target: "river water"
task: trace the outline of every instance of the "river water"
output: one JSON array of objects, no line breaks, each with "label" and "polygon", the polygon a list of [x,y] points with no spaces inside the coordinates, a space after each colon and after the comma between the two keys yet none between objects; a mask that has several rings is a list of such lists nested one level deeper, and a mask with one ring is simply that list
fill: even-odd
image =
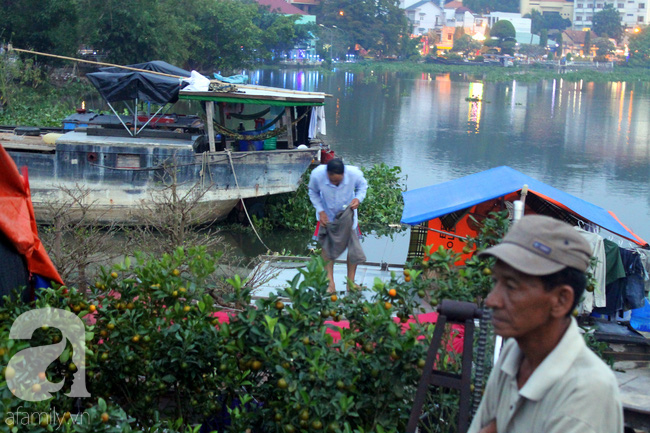
[{"label": "river water", "polygon": [[[464,74],[384,73],[353,73],[338,71],[324,74],[314,70],[267,70],[249,72],[253,84],[326,92],[334,96],[326,100],[327,134],[323,140],[349,163],[366,167],[380,162],[400,166],[409,190],[446,181],[502,165],[506,165],[564,191],[612,211],[641,238],[650,242],[650,83],[576,83],[558,80],[523,83],[516,82],[482,83],[479,78]],[[392,239],[369,236],[363,243],[369,260],[403,264],[407,247],[407,234]],[[294,250],[307,243],[309,236],[278,234],[268,236],[270,247],[288,246]],[[234,241],[248,254],[262,252],[263,248],[248,237]],[[482,102],[467,102],[467,97],[479,97]]]}]

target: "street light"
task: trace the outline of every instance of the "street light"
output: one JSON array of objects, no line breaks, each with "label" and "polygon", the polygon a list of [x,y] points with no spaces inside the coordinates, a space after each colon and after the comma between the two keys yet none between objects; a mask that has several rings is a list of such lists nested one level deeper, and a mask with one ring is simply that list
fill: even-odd
[{"label": "street light", "polygon": [[[330,58],[333,62],[333,32],[330,28]],[[331,28],[334,29],[341,31],[336,25],[332,25]],[[328,28],[328,27],[322,24],[318,24],[319,26],[324,28]]]}]

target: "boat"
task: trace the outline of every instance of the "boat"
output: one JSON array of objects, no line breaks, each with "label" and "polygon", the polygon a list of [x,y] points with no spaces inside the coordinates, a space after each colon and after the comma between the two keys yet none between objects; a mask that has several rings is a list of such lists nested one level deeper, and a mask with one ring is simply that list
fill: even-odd
[{"label": "boat", "polygon": [[442,246],[462,255],[462,261],[469,259],[473,253],[467,253],[465,239],[476,236],[480,228],[481,221],[486,218],[491,211],[508,211],[513,214],[514,202],[525,196],[525,214],[540,214],[553,217],[590,231],[600,232],[605,236],[615,236],[619,239],[630,242],[633,247],[649,249],[648,243],[623,224],[614,213],[544,183],[507,166],[501,166],[438,184],[403,192],[404,206],[401,222],[411,226],[411,237],[407,259],[423,257],[425,251],[430,251]]},{"label": "boat", "polygon": [[[86,75],[112,110],[112,114],[97,114],[82,110],[65,120],[63,134],[44,136],[18,135],[19,127],[14,131],[0,131],[0,142],[19,167],[27,166],[35,212],[38,222],[48,222],[47,206],[64,199],[65,190],[84,190],[84,201],[91,204],[89,217],[99,222],[137,223],[150,212],[153,197],[169,190],[173,183],[176,195],[197,197],[202,223],[223,219],[240,200],[255,199],[296,190],[303,174],[312,163],[319,161],[321,146],[317,141],[307,138],[311,115],[324,105],[325,94],[258,86],[228,84],[205,78],[160,61],[122,67],[107,67]],[[169,108],[180,99],[201,101],[207,112],[204,116],[186,117],[168,114]],[[194,83],[206,79],[210,84],[198,92]],[[129,115],[120,112],[118,104],[124,104]]]}]

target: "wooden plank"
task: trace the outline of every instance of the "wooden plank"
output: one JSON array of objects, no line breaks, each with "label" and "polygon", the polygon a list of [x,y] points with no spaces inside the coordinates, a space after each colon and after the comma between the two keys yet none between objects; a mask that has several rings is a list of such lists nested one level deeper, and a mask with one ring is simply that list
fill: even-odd
[{"label": "wooden plank", "polygon": [[288,148],[290,149],[294,148],[294,142],[293,131],[292,118],[293,120],[292,111],[293,107],[285,107],[285,114],[283,118],[284,124],[287,125]]},{"label": "wooden plank", "polygon": [[3,147],[8,150],[22,150],[29,151],[40,152],[55,153],[55,147],[43,144],[35,144],[12,142],[8,142],[0,141]]},{"label": "wooden plank", "polygon": [[214,128],[214,123],[213,125],[214,117],[214,101],[206,101],[206,119],[208,136],[210,153],[214,153],[216,149],[215,143]]},{"label": "wooden plank", "polygon": [[623,407],[626,413],[634,413],[634,417],[637,421],[642,420],[646,425],[650,425],[650,396],[648,392],[650,389],[650,370],[646,369],[634,369],[624,373],[615,372],[618,381]]}]

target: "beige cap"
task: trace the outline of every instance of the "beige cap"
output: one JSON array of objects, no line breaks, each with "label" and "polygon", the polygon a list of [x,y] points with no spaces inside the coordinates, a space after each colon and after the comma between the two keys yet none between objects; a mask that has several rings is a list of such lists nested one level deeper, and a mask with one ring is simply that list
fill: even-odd
[{"label": "beige cap", "polygon": [[515,269],[526,274],[537,276],[549,275],[559,271],[566,267],[572,267],[584,272],[588,268],[592,252],[589,244],[571,225],[550,217],[539,215],[533,215],[524,217],[512,226],[500,244],[482,251],[479,255],[488,255],[493,256],[511,266]]}]

